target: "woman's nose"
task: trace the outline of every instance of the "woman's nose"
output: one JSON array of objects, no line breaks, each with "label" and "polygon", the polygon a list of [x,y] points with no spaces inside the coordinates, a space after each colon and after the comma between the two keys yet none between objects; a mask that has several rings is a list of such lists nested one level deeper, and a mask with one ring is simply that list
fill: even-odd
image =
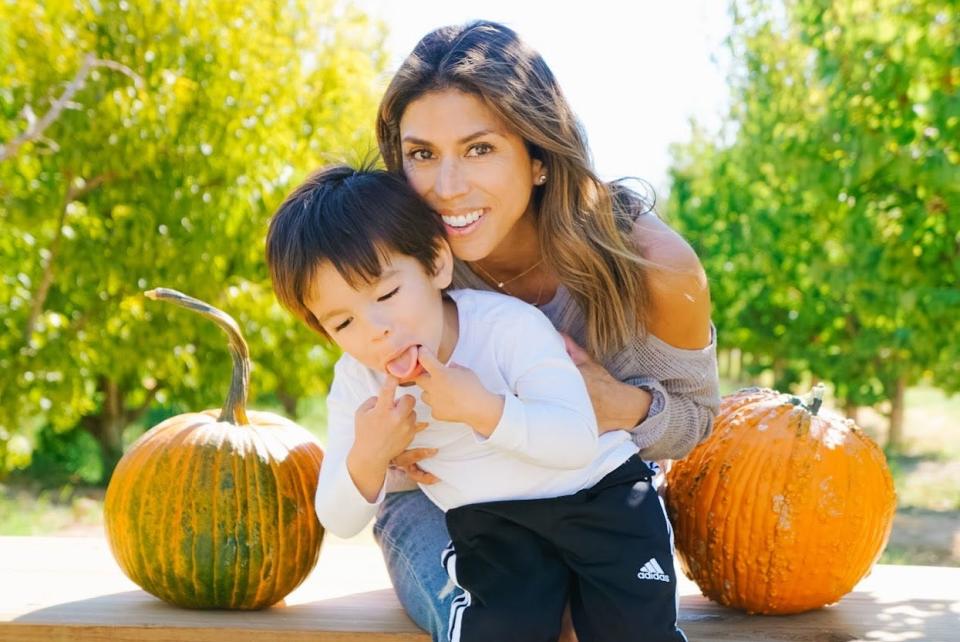
[{"label": "woman's nose", "polygon": [[462,195],[467,191],[467,183],[458,158],[448,158],[441,161],[434,188],[437,197],[444,200],[449,200]]}]

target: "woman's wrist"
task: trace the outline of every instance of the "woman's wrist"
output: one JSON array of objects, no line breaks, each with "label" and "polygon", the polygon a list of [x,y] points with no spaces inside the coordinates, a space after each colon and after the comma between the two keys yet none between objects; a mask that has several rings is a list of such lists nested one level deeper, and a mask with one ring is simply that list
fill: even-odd
[{"label": "woman's wrist", "polygon": [[613,380],[610,385],[609,397],[604,400],[605,412],[598,414],[598,429],[602,433],[614,430],[632,429],[646,419],[652,402],[652,395],[649,391],[619,381]]}]

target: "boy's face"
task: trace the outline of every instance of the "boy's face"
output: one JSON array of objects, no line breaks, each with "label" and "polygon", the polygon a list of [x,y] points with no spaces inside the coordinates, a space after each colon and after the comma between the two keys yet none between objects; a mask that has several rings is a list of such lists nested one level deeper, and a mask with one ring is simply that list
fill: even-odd
[{"label": "boy's face", "polygon": [[385,253],[389,261],[384,264],[379,280],[369,284],[360,281],[354,290],[328,260],[322,263],[315,272],[305,304],[333,340],[346,352],[371,369],[381,372],[389,372],[404,382],[410,382],[422,372],[416,357],[418,345],[427,346],[442,359],[448,358],[456,339],[456,330],[446,324],[441,290],[451,283],[453,266],[449,245],[443,240],[437,259],[437,274],[429,274],[415,258],[394,252]]}]

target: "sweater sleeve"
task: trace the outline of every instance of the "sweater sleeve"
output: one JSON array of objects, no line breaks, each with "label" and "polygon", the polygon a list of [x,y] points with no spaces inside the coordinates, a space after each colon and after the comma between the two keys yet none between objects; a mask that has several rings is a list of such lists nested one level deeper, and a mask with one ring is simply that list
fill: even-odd
[{"label": "sweater sleeve", "polygon": [[348,538],[358,533],[374,518],[379,504],[385,495],[382,487],[376,502],[370,503],[357,489],[347,469],[346,460],[354,441],[354,423],[356,410],[371,394],[364,395],[357,383],[346,360],[342,358],[335,366],[334,379],[327,397],[328,422],[326,447],[315,497],[315,507],[318,519],[325,528],[338,537]]},{"label": "sweater sleeve", "polygon": [[716,350],[716,330],[711,324],[711,340],[707,346],[698,350],[687,350],[674,347],[651,335],[637,341],[632,347],[631,362],[636,365],[630,375],[620,379],[626,383],[648,390],[653,398],[650,411],[645,419],[632,429],[633,440],[640,450],[641,457],[649,460],[681,458],[709,435],[720,403]]},{"label": "sweater sleeve", "polygon": [[595,458],[598,447],[598,433],[596,420],[584,380],[566,352],[562,339],[547,318],[532,307],[527,314],[519,315],[516,323],[511,319],[510,335],[513,341],[500,341],[498,359],[513,394],[506,394],[504,409],[500,421],[486,442],[517,457],[542,466],[560,469],[572,469],[588,465]]}]

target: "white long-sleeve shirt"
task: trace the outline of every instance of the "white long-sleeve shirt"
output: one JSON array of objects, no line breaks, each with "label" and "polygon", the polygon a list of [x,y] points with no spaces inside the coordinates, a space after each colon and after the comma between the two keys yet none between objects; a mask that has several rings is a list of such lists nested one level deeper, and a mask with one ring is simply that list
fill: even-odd
[{"label": "white long-sleeve shirt", "polygon": [[[505,499],[529,499],[562,496],[590,487],[638,451],[626,431],[612,431],[598,437],[596,420],[584,380],[566,352],[563,341],[548,319],[536,308],[517,299],[496,293],[457,289],[448,293],[458,306],[459,337],[449,361],[473,370],[487,389],[505,398],[501,420],[487,439],[463,423],[433,420],[429,406],[421,402],[419,386],[399,387],[397,395],[410,394],[417,400],[415,411],[418,419],[430,425],[415,437],[409,448],[437,448],[438,454],[419,463],[420,467],[442,481],[420,487],[443,511],[466,504]],[[381,389],[386,374],[370,370],[345,353],[336,365],[334,379],[328,398],[328,436],[315,501],[319,521],[334,534],[346,538],[360,531],[374,516],[385,492],[372,504],[361,495],[347,471],[346,459],[354,441],[354,421],[357,408]]]}]

